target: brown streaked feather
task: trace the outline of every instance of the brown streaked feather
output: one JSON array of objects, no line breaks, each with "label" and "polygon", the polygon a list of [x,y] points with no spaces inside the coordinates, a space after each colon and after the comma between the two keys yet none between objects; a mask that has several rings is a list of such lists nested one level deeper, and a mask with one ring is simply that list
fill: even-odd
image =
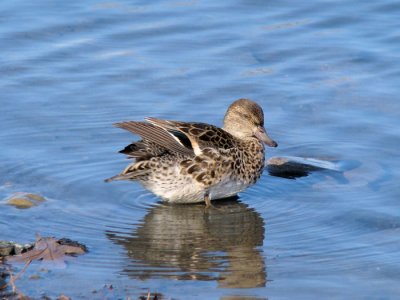
[{"label": "brown streaked feather", "polygon": [[167,131],[161,128],[145,122],[128,121],[124,122],[115,123],[114,126],[127,130],[142,137],[144,139],[157,144],[171,151],[186,155],[192,156],[194,155],[193,150],[186,147],[175,137]]}]

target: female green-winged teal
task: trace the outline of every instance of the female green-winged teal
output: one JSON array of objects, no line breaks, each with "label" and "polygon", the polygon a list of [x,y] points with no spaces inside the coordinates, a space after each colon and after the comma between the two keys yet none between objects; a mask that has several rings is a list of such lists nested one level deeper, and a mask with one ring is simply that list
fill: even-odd
[{"label": "female green-winged teal", "polygon": [[140,136],[143,139],[129,145],[119,152],[126,154],[136,160],[130,164],[119,174],[106,180],[134,180],[139,182],[146,188],[166,201],[173,203],[193,203],[205,201],[207,207],[211,206],[210,200],[224,198],[235,195],[255,183],[261,176],[264,166],[264,143],[274,148],[278,144],[268,136],[264,128],[264,116],[262,108],[256,103],[247,99],[239,99],[230,105],[224,117],[224,125],[222,129],[215,126],[203,123],[183,122],[146,118],[146,122],[131,121],[116,123],[115,127],[120,127]]}]

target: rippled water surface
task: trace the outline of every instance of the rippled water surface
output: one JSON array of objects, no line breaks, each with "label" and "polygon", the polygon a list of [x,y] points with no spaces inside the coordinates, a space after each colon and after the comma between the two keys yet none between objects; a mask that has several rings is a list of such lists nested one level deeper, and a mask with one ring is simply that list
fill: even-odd
[{"label": "rippled water surface", "polygon": [[[30,266],[17,285],[25,294],[37,297],[43,294],[53,297],[63,293],[75,299],[134,298],[151,292],[162,294],[165,299],[397,299],[400,293],[400,191],[399,187],[400,107],[398,96],[400,72],[399,2],[393,1],[221,1],[184,0],[176,1],[97,2],[93,1],[7,1],[0,4],[0,33],[1,45],[0,68],[0,240],[33,241],[35,232],[45,236],[67,237],[88,245],[90,252],[70,261],[65,269],[52,269],[35,280],[28,278],[41,268],[40,263]],[[275,149],[268,149],[267,157],[290,155],[353,164],[342,172],[319,171],[293,180],[264,173],[257,185],[240,194],[238,199],[221,202],[219,209],[205,214],[202,205],[173,206],[164,204],[138,184],[126,182],[104,183],[103,179],[118,173],[128,162],[116,152],[135,137],[111,126],[114,121],[142,119],[146,116],[220,124],[227,107],[234,99],[248,97],[260,103],[265,110],[267,131],[280,145]],[[4,199],[18,191],[38,193],[49,199],[43,204],[25,211],[7,206]],[[105,284],[114,286],[112,291],[102,289]]]}]

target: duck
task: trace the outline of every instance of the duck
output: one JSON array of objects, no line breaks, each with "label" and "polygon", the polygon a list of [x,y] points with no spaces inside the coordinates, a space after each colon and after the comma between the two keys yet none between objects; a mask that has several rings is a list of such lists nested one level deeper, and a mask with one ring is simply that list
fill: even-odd
[{"label": "duck", "polygon": [[142,138],[130,144],[119,152],[128,156],[132,161],[122,172],[106,180],[106,182],[121,180],[136,181],[166,202],[182,204],[204,202],[207,208],[212,206],[211,201],[231,197],[236,195],[257,182],[263,172],[265,160],[265,145],[272,147],[277,147],[277,143],[269,137],[264,126],[264,112],[260,105],[249,99],[242,98],[235,101],[229,106],[225,114],[222,128],[207,123],[166,120],[149,117],[142,121],[127,121],[115,123],[114,126],[128,131]]}]

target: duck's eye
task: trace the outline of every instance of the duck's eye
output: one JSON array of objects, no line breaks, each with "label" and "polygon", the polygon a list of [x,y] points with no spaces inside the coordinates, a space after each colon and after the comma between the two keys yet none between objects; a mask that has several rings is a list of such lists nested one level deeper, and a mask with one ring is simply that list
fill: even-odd
[{"label": "duck's eye", "polygon": [[240,117],[244,119],[251,119],[250,115],[249,115],[246,113],[239,113]]}]

